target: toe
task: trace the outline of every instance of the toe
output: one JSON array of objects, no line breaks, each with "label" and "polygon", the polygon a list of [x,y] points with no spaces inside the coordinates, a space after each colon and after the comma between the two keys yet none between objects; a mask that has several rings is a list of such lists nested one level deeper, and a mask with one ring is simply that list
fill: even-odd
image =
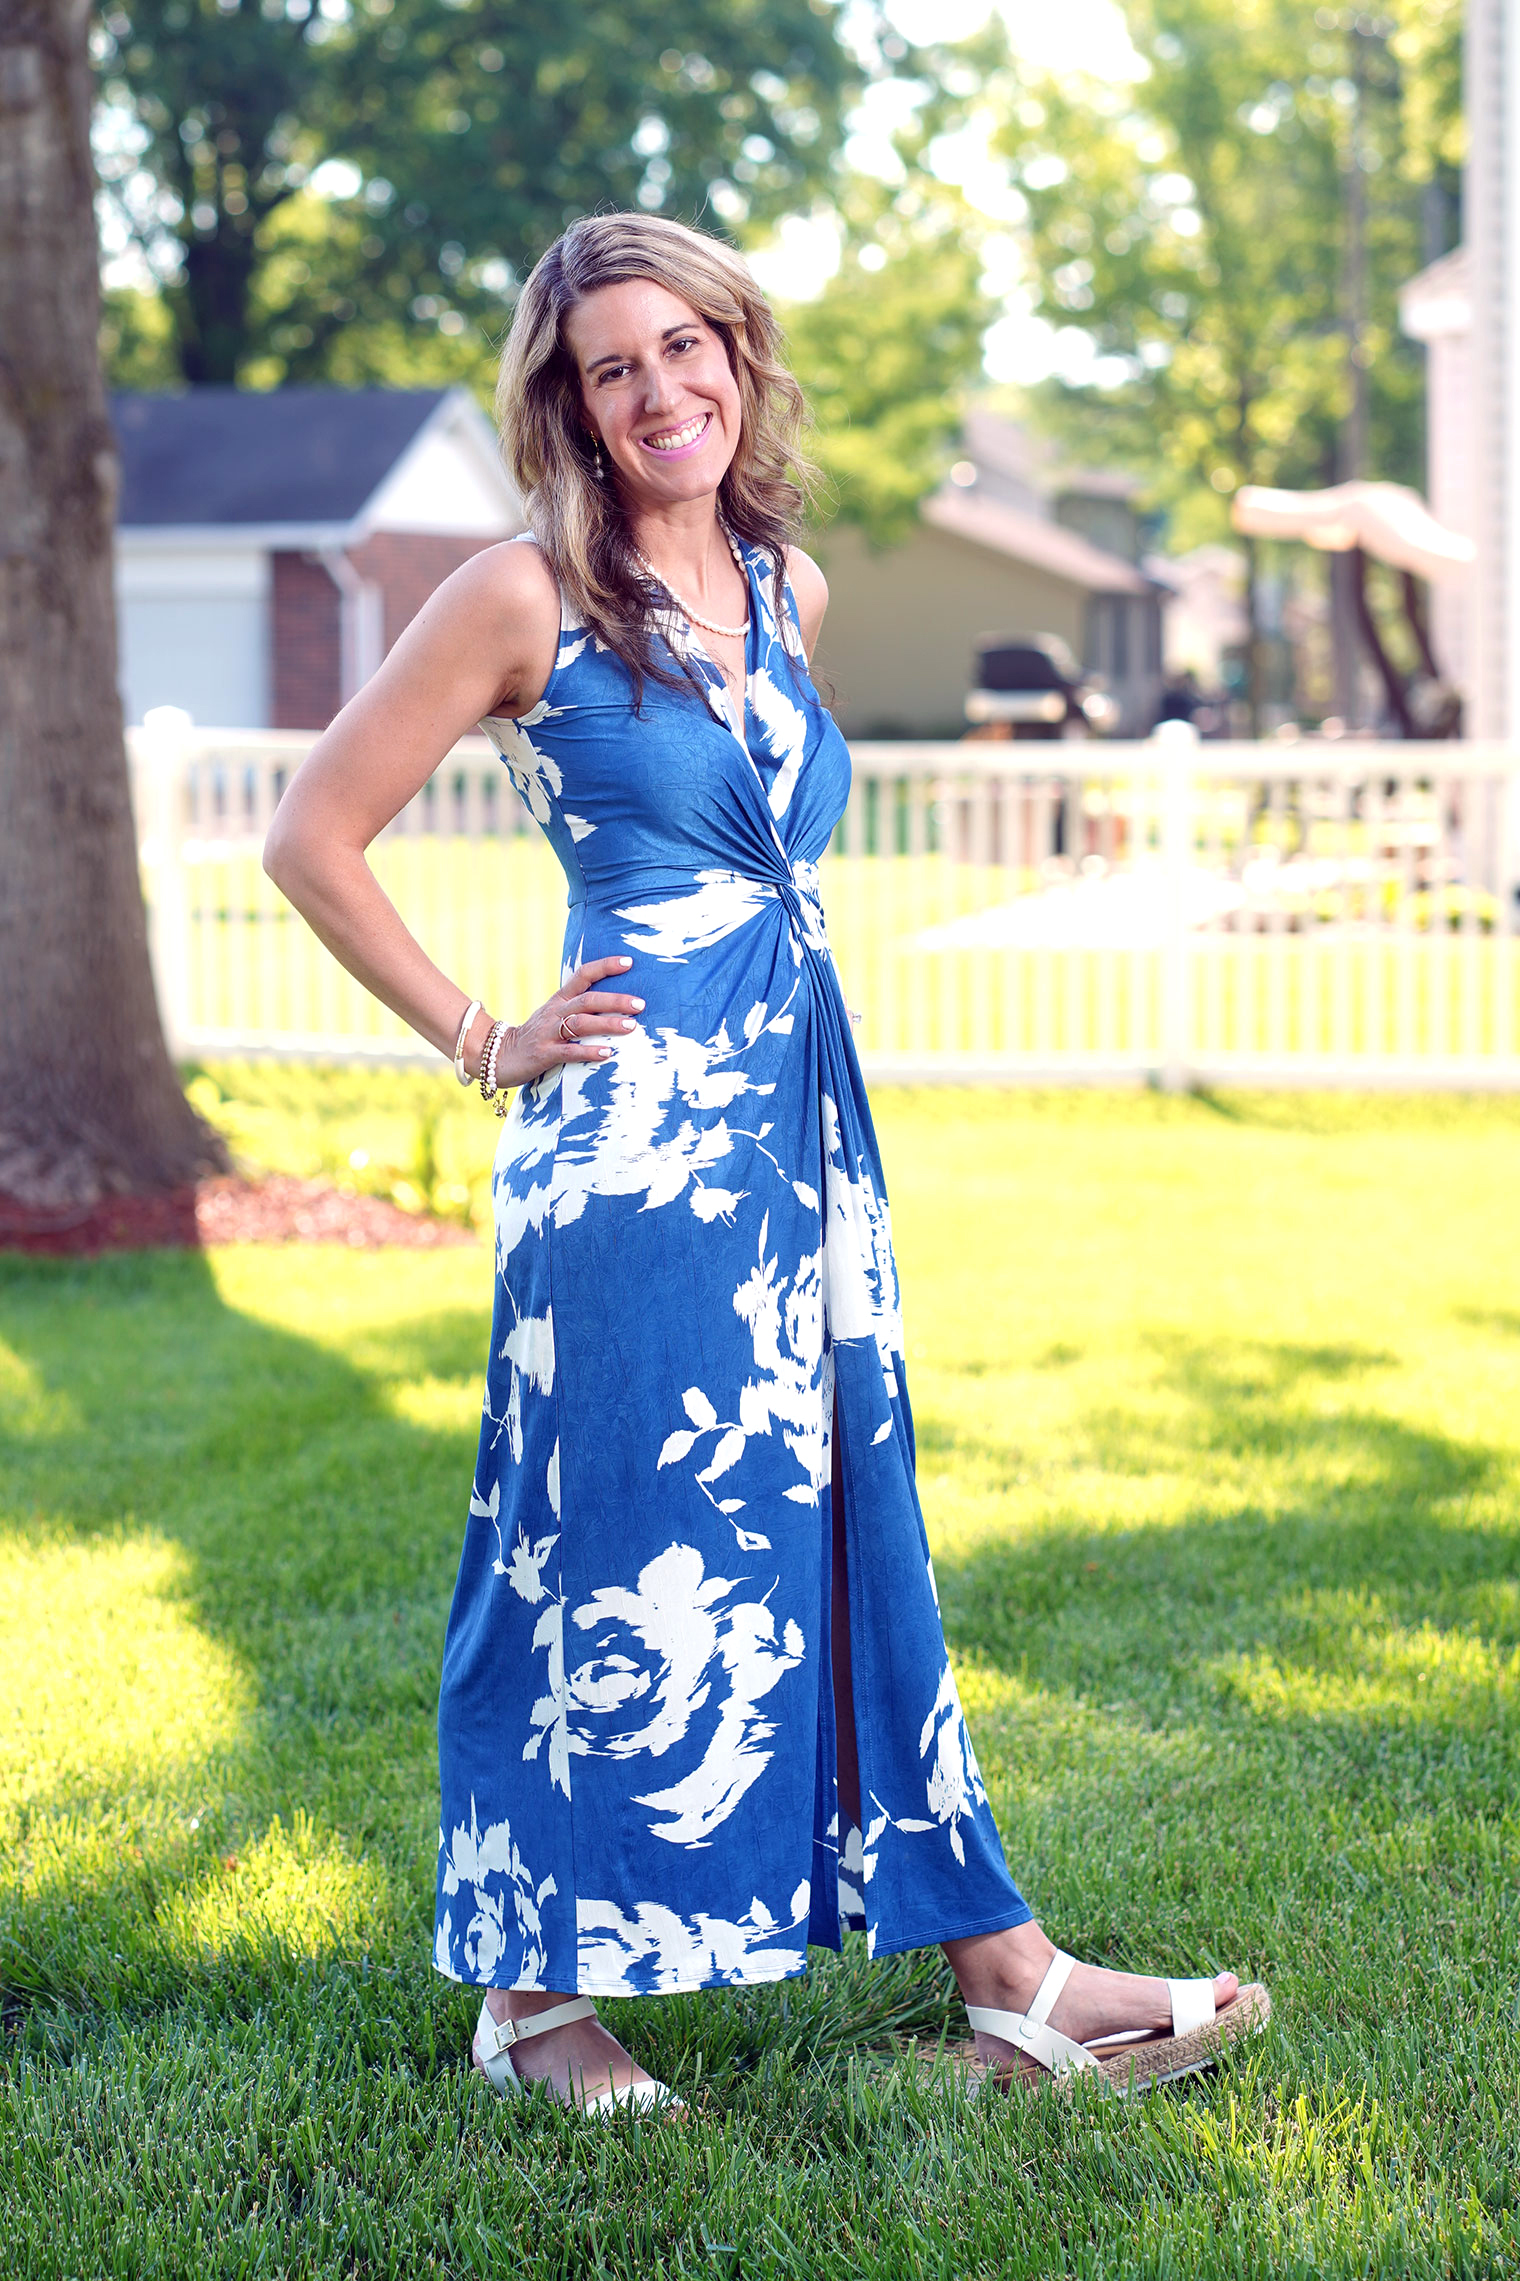
[{"label": "toe", "polygon": [[1224,1972],[1216,1976],[1214,1984],[1214,1991],[1216,2011],[1224,2009],[1235,2000],[1239,1990],[1238,1977],[1232,1973]]}]

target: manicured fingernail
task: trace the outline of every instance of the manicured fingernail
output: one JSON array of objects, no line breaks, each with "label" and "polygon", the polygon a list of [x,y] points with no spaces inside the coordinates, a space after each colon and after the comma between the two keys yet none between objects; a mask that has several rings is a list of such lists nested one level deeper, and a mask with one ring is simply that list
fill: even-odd
[{"label": "manicured fingernail", "polygon": [[638,1025],[630,1018],[625,1018],[620,1021],[620,1028],[625,1032],[632,1032]]},{"label": "manicured fingernail", "polygon": [[634,997],[629,1001],[636,1012],[642,1012],[645,1008],[646,1002],[641,998]]},{"label": "manicured fingernail", "polygon": [[624,968],[631,967],[633,962],[631,957],[624,957],[619,959],[617,963]]},{"label": "manicured fingernail", "polygon": [[607,1046],[602,1046],[597,1049],[596,1057],[600,1059],[610,1058],[612,1049]]}]

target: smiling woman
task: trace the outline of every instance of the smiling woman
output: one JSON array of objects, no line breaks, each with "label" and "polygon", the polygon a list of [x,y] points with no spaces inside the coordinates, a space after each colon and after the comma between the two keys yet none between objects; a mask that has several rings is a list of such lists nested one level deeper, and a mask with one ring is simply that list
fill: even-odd
[{"label": "smiling woman", "polygon": [[[479,556],[446,585],[318,746],[281,804],[266,861],[349,968],[492,1092],[521,1086],[495,1162],[496,1302],[475,1479],[445,1653],[439,1717],[442,1800],[434,1961],[484,1994],[473,2057],[501,2093],[535,2079],[591,2110],[670,2102],[596,2019],[592,1999],[774,1982],[860,1926],[874,1955],[942,1944],[994,2077],[1078,2068],[1120,2088],[1203,2067],[1269,2007],[1231,1976],[1170,1983],[1077,1966],[1043,1935],[1009,1875],[948,1659],[919,1504],[895,1265],[880,1157],[819,899],[817,868],[847,800],[850,756],[807,671],[827,591],[793,537],[805,494],[795,445],[803,407],[764,299],[731,248],[653,217],[610,214],[575,223],[526,281],[504,356],[499,411],[533,534]],[[498,1022],[429,964],[368,872],[363,851],[477,718],[549,841],[568,881],[563,988],[520,1027]]]},{"label": "smiling woman", "polygon": [[[780,330],[744,262],[725,245],[657,217],[613,214],[574,227],[542,260],[523,289],[502,361],[497,400],[506,446],[547,564],[577,615],[630,669],[636,697],[645,676],[668,680],[675,665],[653,617],[661,595],[675,592],[637,544],[639,533],[619,505],[628,484],[646,522],[663,524],[655,556],[706,614],[691,620],[731,643],[742,641],[746,586],[717,526],[763,550],[771,577],[773,609],[784,614],[784,581],[794,572],[812,647],[826,594],[816,569],[790,546],[813,479],[798,445],[806,409],[801,391],[782,360]],[[727,649],[716,657],[731,685],[742,657]]]}]

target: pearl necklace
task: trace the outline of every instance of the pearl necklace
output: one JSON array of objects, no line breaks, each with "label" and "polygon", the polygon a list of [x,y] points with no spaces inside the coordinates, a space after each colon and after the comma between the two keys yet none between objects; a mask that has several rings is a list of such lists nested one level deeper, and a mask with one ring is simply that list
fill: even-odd
[{"label": "pearl necklace", "polygon": [[[686,602],[638,549],[634,549],[636,560],[654,583],[662,587],[689,621],[703,630],[725,638],[740,639],[747,635],[749,624],[749,616],[737,626],[726,626],[704,617]],[[729,546],[739,572],[744,575],[744,564],[738,545],[732,534],[725,532]]]}]

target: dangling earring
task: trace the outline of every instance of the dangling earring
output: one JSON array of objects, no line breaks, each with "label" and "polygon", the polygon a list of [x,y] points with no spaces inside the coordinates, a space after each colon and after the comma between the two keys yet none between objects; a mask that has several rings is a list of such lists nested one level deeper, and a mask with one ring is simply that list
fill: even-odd
[{"label": "dangling earring", "polygon": [[593,438],[593,445],[594,456],[593,471],[595,477],[598,482],[606,482],[606,470],[599,438]]}]

